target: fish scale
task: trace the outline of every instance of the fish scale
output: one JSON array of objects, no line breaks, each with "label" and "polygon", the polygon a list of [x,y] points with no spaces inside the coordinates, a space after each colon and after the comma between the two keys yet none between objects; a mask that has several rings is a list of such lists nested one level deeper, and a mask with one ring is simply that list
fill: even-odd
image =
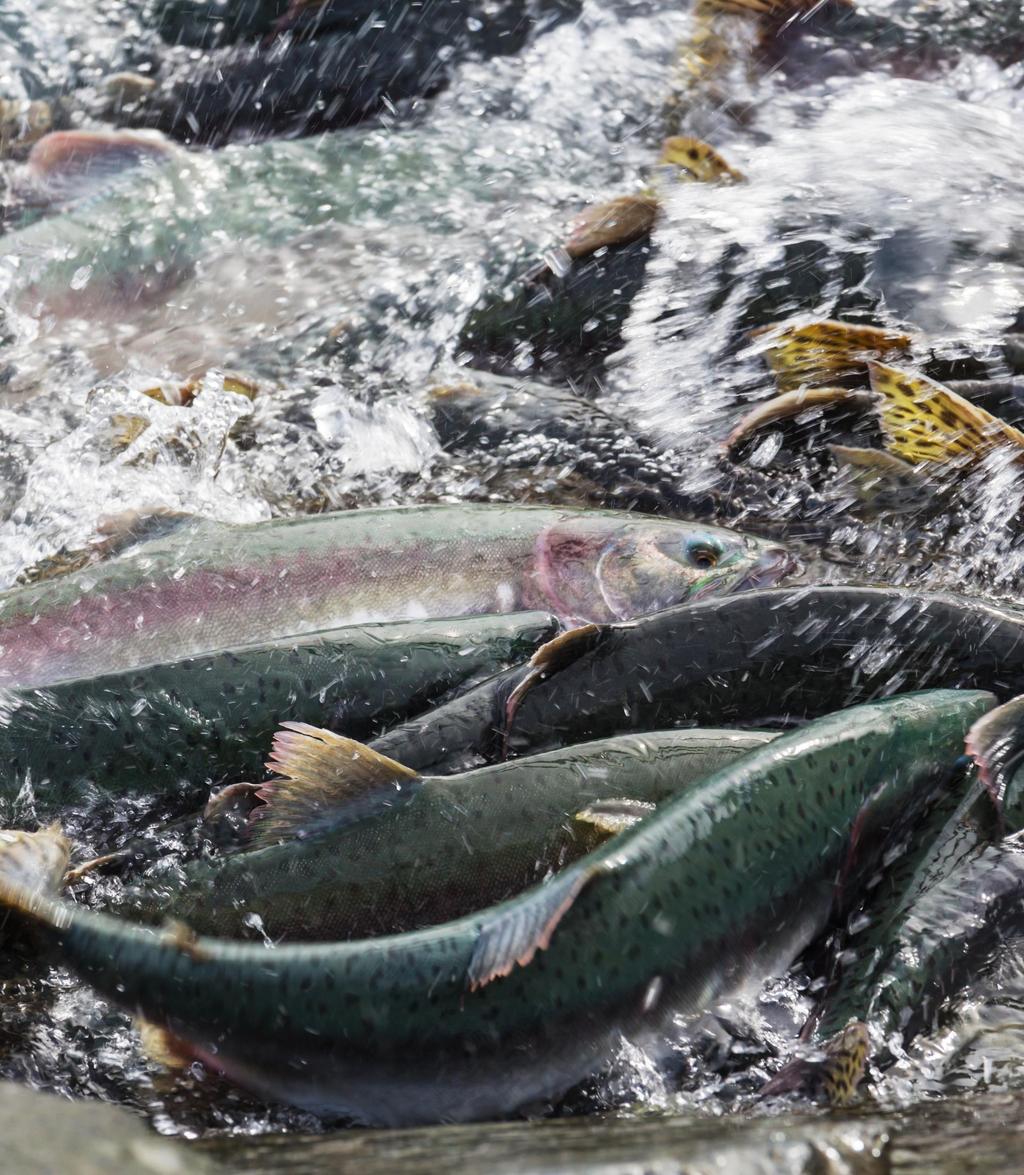
[{"label": "fish scale", "polygon": [[697,594],[773,583],[796,567],[783,549],[724,529],[612,511],[571,511],[539,507],[461,505],[357,510],[237,526],[210,522],[183,523],[171,534],[143,543],[124,556],[0,596],[0,685],[39,686],[358,623],[543,609],[566,621],[624,618],[679,602]]},{"label": "fish scale", "polygon": [[[171,915],[200,933],[242,938],[258,914],[261,932],[274,939],[348,939],[405,931],[460,916],[518,893],[581,856],[590,845],[583,830],[574,825],[573,816],[591,803],[625,798],[657,804],[773,738],[770,734],[721,730],[685,730],[604,740],[448,777],[389,784],[375,810],[353,817],[344,801],[331,808],[322,789],[314,792],[305,811],[284,830],[274,829],[270,844],[256,824],[261,846],[214,862],[198,862],[164,880],[159,876],[117,895],[113,908],[120,915],[154,922]],[[346,742],[336,759],[339,775],[353,755],[372,756],[368,749]]]},{"label": "fish scale", "polygon": [[994,704],[992,694],[970,691],[937,691],[866,705],[810,723],[727,767],[551,880],[502,905],[427,930],[351,943],[265,947],[156,933],[25,890],[14,878],[0,881],[0,896],[43,928],[62,961],[112,998],[171,1031],[185,1051],[262,1095],[366,1122],[393,1124],[489,1116],[561,1094],[609,1058],[623,1033],[656,1047],[672,1014],[705,1006],[772,957],[772,965],[791,959],[826,922],[839,875],[856,829],[856,874],[872,867],[885,843],[884,831],[910,815],[947,777],[971,723]]},{"label": "fish scale", "polygon": [[195,794],[212,783],[263,776],[263,764],[277,725],[287,718],[314,722],[364,738],[424,708],[451,691],[523,660],[559,630],[555,618],[545,613],[529,613],[356,626],[310,635],[296,642],[256,646],[37,689],[0,689],[0,809],[11,804],[27,779],[33,784],[36,818],[47,819],[94,788],[109,796]]}]

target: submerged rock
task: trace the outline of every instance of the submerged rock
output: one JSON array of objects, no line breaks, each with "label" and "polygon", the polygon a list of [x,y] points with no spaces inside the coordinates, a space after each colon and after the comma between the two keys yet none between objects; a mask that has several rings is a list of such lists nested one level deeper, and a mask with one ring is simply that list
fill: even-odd
[{"label": "submerged rock", "polygon": [[56,1171],[73,1171],[78,1175],[106,1175],[115,1170],[133,1175],[197,1175],[214,1170],[214,1165],[182,1143],[161,1139],[130,1113],[108,1104],[73,1101],[28,1089],[9,1081],[0,1083],[0,1131],[4,1140],[4,1162],[7,1169],[25,1175],[51,1175]]}]

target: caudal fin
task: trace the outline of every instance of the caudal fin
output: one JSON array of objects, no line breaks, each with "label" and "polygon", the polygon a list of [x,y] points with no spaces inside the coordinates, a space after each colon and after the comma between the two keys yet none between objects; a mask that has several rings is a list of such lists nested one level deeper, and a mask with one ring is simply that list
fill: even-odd
[{"label": "caudal fin", "polygon": [[54,824],[36,832],[16,830],[0,830],[0,905],[43,924],[54,925],[59,924],[58,903],[54,900],[64,882],[70,855],[70,846],[58,825]]},{"label": "caudal fin", "polygon": [[762,1098],[794,1094],[822,1101],[831,1106],[845,1106],[851,1102],[865,1073],[870,1051],[870,1039],[866,1025],[860,1021],[854,1021],[811,1055],[795,1057],[784,1065],[766,1084],[759,1093]]},{"label": "caudal fin", "polygon": [[1002,444],[1024,449],[1024,433],[931,379],[876,362],[869,365],[870,384],[878,397],[882,425],[887,447],[898,456],[912,462],[941,462],[958,459],[978,459]]},{"label": "caudal fin", "polygon": [[760,328],[752,336],[762,341],[765,359],[776,378],[781,391],[789,391],[804,387],[820,387],[831,386],[854,377],[866,377],[868,361],[906,350],[911,342],[909,336],[877,327],[853,324],[835,320],[822,320],[801,325],[777,325]]}]

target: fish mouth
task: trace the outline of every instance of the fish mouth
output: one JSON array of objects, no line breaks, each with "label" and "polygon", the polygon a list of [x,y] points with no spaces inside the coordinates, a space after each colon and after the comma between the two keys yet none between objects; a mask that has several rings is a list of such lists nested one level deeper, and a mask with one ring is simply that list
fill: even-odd
[{"label": "fish mouth", "polygon": [[732,589],[732,593],[774,586],[789,576],[803,572],[803,564],[788,550],[781,547],[773,547],[767,549],[745,575],[740,578]]}]

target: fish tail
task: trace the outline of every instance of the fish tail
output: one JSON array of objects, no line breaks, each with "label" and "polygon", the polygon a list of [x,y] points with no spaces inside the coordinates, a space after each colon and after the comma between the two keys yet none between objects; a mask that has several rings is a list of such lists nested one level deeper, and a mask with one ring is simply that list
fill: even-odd
[{"label": "fish tail", "polygon": [[664,140],[658,162],[663,165],[671,165],[681,169],[684,175],[698,182],[743,182],[746,176],[731,166],[717,150],[701,139],[684,135],[673,135]]},{"label": "fish tail", "polygon": [[925,377],[915,375],[881,363],[869,363],[869,374],[872,388],[878,397],[881,420],[887,448],[898,456],[912,462],[940,462],[958,459],[977,459],[1002,444],[1024,449],[1024,433],[945,387]]},{"label": "fish tail", "polygon": [[907,350],[911,341],[909,336],[877,327],[853,324],[835,320],[821,320],[800,325],[773,324],[753,331],[753,337],[761,342],[767,364],[784,392],[806,387],[824,387],[852,379],[858,380],[866,378],[868,361]]},{"label": "fish tail", "polygon": [[866,1025],[860,1021],[853,1021],[810,1056],[797,1056],[785,1064],[761,1089],[760,1096],[764,1098],[794,1094],[822,1101],[831,1106],[839,1107],[847,1105],[852,1101],[865,1074],[870,1052],[870,1039]]},{"label": "fish tail", "polygon": [[0,905],[45,928],[58,929],[63,924],[60,901],[55,900],[64,881],[70,856],[70,845],[57,823],[38,831],[0,830]]}]

